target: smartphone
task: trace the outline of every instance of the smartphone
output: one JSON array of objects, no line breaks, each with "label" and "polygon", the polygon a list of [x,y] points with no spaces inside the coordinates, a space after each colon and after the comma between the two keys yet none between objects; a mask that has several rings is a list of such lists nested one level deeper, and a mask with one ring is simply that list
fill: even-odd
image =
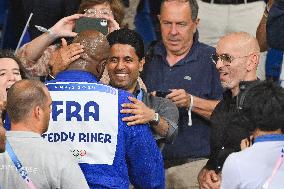
[{"label": "smartphone", "polygon": [[98,18],[83,17],[76,20],[75,27],[75,32],[78,33],[85,30],[96,30],[100,32],[105,35],[109,34],[108,33],[108,23],[106,19]]},{"label": "smartphone", "polygon": [[170,92],[171,94],[171,91],[156,91],[156,96],[165,98]]}]

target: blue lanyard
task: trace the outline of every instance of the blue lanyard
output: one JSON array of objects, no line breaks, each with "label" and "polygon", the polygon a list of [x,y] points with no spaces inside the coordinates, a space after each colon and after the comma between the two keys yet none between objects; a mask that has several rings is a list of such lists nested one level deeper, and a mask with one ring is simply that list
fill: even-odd
[{"label": "blue lanyard", "polygon": [[255,138],[254,143],[259,142],[274,141],[284,141],[284,134],[268,134],[270,135],[266,135],[260,136]]},{"label": "blue lanyard", "polygon": [[26,170],[23,166],[18,158],[14,152],[9,142],[8,141],[7,139],[6,141],[6,150],[8,153],[15,166],[16,167],[18,172],[21,176],[22,178],[26,183],[30,189],[36,189],[36,188],[31,180],[28,176],[28,174]]}]

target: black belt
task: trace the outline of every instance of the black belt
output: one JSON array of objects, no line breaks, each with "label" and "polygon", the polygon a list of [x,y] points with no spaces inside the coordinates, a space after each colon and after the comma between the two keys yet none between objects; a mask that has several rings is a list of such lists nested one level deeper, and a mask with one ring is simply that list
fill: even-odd
[{"label": "black belt", "polygon": [[[245,4],[245,0],[212,0],[214,4],[244,4],[244,2]],[[262,0],[247,0],[246,2],[249,3],[260,1],[264,1]],[[211,0],[201,0],[202,2],[211,3]]]}]

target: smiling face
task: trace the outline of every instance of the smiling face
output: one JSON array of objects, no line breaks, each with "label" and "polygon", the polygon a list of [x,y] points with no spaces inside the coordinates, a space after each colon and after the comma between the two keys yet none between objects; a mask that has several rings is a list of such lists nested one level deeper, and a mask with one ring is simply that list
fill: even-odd
[{"label": "smiling face", "polygon": [[142,61],[139,61],[139,59],[136,53],[134,48],[130,45],[126,44],[115,44],[111,47],[110,52],[110,56],[107,64],[107,68],[110,79],[110,84],[114,87],[126,90],[132,93],[135,89],[139,75],[139,72],[143,70],[143,65]]},{"label": "smiling face", "polygon": [[10,58],[0,58],[0,87],[6,89],[10,88],[15,82],[20,80],[22,79],[21,76],[20,72],[19,67],[16,61]]},{"label": "smiling face", "polygon": [[162,5],[161,14],[159,18],[160,20],[162,39],[165,46],[167,50],[167,52],[178,56],[186,54],[190,49],[192,45],[193,41],[193,36],[196,30],[197,25],[198,21],[193,21],[191,17],[191,11],[189,3],[185,2],[170,1],[166,2]]},{"label": "smiling face", "polygon": [[258,62],[259,58],[258,51],[258,45],[255,39],[247,34],[243,33],[239,33],[233,34],[223,37],[218,43],[216,49],[216,53],[220,56],[228,56],[232,57],[232,62],[225,61],[225,59],[219,58],[216,63],[216,67],[220,74],[220,78],[223,88],[230,89],[235,97],[239,90],[239,83],[242,81],[248,81],[256,79],[256,69]]}]

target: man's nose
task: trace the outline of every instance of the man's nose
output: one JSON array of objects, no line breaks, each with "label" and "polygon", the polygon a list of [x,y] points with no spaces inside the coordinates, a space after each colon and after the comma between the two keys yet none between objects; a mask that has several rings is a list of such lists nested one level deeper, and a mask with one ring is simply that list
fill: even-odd
[{"label": "man's nose", "polygon": [[170,32],[172,35],[176,35],[178,32],[176,24],[172,24],[170,30]]},{"label": "man's nose", "polygon": [[219,57],[216,63],[216,67],[218,70],[224,66],[224,63]]},{"label": "man's nose", "polygon": [[125,68],[125,64],[123,60],[119,60],[117,64],[116,69],[121,70]]},{"label": "man's nose", "polygon": [[11,73],[7,73],[8,78],[7,76],[8,80],[9,81],[16,81],[16,79],[15,74]]}]

